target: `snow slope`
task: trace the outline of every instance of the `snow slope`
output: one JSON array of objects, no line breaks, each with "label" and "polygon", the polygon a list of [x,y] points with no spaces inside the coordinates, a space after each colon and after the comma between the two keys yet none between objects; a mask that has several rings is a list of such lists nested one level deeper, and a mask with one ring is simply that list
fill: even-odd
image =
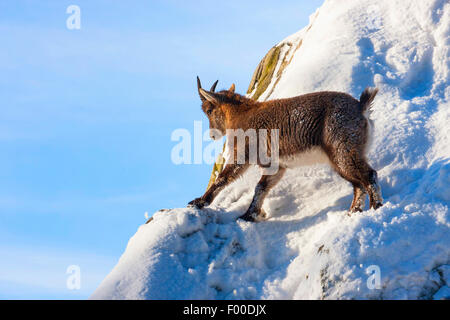
[{"label": "snow slope", "polygon": [[449,78],[450,2],[442,0],[391,1],[347,1],[327,0],[311,17],[310,25],[284,40],[279,45],[289,42],[296,47],[282,72],[275,72],[271,83],[260,99],[287,97],[320,90],[336,90],[350,93],[358,98],[365,86],[376,86],[380,89],[371,116],[375,124],[374,140],[368,155],[369,162],[378,172],[385,202],[384,206],[376,211],[368,210],[360,214],[346,215],[352,199],[352,186],[326,167],[316,166],[290,170],[266,199],[264,208],[271,218],[267,221],[255,224],[235,219],[247,209],[260,173],[256,168],[222,192],[211,206],[203,210],[184,208],[155,213],[152,223],[141,226],[132,238],[117,265],[92,295],[92,299],[407,299],[450,297],[450,129]]}]

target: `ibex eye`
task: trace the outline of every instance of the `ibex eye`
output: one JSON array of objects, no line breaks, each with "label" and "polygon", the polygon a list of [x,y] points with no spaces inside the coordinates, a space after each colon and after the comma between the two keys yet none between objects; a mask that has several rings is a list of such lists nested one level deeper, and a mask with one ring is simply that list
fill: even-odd
[{"label": "ibex eye", "polygon": [[212,113],[212,109],[208,109],[210,110],[207,110],[207,114],[210,115]]}]

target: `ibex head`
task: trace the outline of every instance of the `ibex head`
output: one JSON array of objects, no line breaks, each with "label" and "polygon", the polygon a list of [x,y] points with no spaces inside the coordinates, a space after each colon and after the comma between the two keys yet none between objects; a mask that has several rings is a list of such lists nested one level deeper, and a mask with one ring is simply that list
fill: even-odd
[{"label": "ibex head", "polygon": [[224,104],[231,99],[234,94],[235,86],[233,83],[229,90],[224,90],[216,93],[215,90],[218,80],[214,83],[209,91],[205,90],[201,87],[201,83],[199,77],[197,77],[197,83],[199,95],[202,102],[202,109],[204,113],[205,113],[209,120],[210,133],[210,137],[214,140],[219,139],[224,136],[226,131],[225,116],[224,110],[220,107]]}]

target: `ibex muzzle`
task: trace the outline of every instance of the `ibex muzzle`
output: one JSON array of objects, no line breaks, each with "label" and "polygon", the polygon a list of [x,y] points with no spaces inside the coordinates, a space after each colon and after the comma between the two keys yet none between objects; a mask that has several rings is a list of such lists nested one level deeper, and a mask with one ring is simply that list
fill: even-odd
[{"label": "ibex muzzle", "polygon": [[[259,102],[245,97],[234,92],[234,84],[229,90],[215,91],[217,80],[209,92],[203,89],[197,76],[198,91],[202,102],[202,108],[209,120],[210,128],[222,136],[231,130],[264,130],[269,131],[278,130],[279,135],[276,147],[278,152],[277,164],[278,168],[274,174],[267,174],[267,166],[258,156],[255,164],[263,168],[263,174],[255,189],[254,197],[247,211],[241,218],[250,221],[263,220],[265,215],[261,208],[265,197],[270,190],[282,177],[287,168],[322,163],[329,163],[335,171],[352,184],[354,189],[354,197],[349,211],[354,212],[363,210],[366,194],[370,195],[370,207],[376,209],[382,205],[381,191],[377,179],[377,174],[367,162],[365,154],[370,132],[369,128],[371,124],[365,113],[370,107],[377,93],[378,89],[366,88],[361,95],[359,101],[344,92],[319,92],[302,95],[296,97]],[[251,164],[250,142],[246,140],[244,154],[238,155],[237,144],[227,138],[227,144],[231,146],[232,159],[228,161],[224,169],[202,197],[193,200],[189,204],[201,208],[211,203],[221,190],[245,172]],[[256,142],[258,146],[265,144],[269,155],[275,151],[273,141],[263,141],[257,136]],[[239,157],[245,161],[238,162]]]}]

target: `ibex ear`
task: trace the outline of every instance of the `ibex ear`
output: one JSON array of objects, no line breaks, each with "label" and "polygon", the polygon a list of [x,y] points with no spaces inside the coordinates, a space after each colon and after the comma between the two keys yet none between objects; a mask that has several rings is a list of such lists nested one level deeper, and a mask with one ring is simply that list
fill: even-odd
[{"label": "ibex ear", "polygon": [[233,94],[235,91],[235,84],[233,83],[228,91],[232,92]]},{"label": "ibex ear", "polygon": [[218,104],[219,100],[216,94],[205,90],[201,88],[199,88],[199,93],[201,98],[205,99],[214,104]]}]

